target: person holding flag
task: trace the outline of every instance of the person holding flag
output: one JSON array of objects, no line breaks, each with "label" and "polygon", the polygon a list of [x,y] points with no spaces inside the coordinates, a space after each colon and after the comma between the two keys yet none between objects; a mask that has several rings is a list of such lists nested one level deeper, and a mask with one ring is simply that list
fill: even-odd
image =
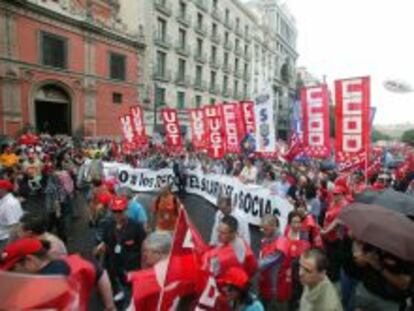
[{"label": "person holding flag", "polygon": [[204,265],[204,269],[212,272],[214,276],[219,277],[228,269],[232,267],[238,267],[244,269],[250,278],[256,273],[258,266],[257,261],[250,246],[241,238],[237,235],[238,229],[238,222],[236,218],[230,215],[226,215],[221,220],[217,230],[218,234],[219,245],[205,254],[203,259]]}]

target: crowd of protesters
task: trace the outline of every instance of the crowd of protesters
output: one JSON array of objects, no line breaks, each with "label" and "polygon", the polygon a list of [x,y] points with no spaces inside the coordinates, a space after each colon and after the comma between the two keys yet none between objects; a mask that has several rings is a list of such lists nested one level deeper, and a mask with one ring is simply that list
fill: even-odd
[{"label": "crowd of protesters", "polygon": [[[148,150],[124,154],[118,144],[110,140],[84,140],[76,143],[71,137],[38,136],[28,132],[15,141],[3,145],[0,156],[1,173],[0,186],[0,269],[39,275],[63,275],[76,278],[81,284],[81,307],[86,310],[92,287],[98,288],[104,310],[122,309],[131,304],[138,310],[157,310],[158,296],[142,287],[142,282],[157,282],[157,268],[167,260],[172,246],[172,236],[185,194],[186,170],[199,169],[207,173],[235,176],[243,183],[259,184],[270,189],[271,193],[289,200],[294,207],[288,218],[288,224],[282,233],[277,215],[267,215],[261,220],[262,237],[259,254],[254,254],[251,247],[250,228],[242,212],[232,207],[231,198],[219,196],[208,250],[203,255],[203,267],[211,271],[219,283],[221,304],[216,310],[309,310],[320,311],[353,310],[363,311],[378,310],[407,310],[412,307],[414,288],[414,267],[412,263],[375,246],[354,239],[351,232],[337,219],[341,210],[352,202],[355,195],[366,190],[379,191],[392,188],[408,195],[414,195],[413,166],[401,173],[398,167],[377,172],[367,181],[361,170],[341,175],[334,167],[324,168],[316,161],[288,163],[273,159],[263,159],[250,155],[235,156],[229,155],[219,160],[211,159],[205,154],[192,151],[191,147],[179,154],[170,154],[159,146],[150,146]],[[145,207],[131,190],[119,187],[117,180],[105,178],[104,161],[126,163],[138,168],[160,169],[170,167],[175,175],[178,196],[168,184],[154,201],[152,207]],[[68,254],[67,245],[71,238],[72,219],[88,215],[88,221],[95,245],[90,257]],[[179,302],[178,309],[191,310],[193,301]],[[86,200],[86,207],[79,204],[78,196]],[[131,287],[135,280],[141,285],[138,289]]]}]

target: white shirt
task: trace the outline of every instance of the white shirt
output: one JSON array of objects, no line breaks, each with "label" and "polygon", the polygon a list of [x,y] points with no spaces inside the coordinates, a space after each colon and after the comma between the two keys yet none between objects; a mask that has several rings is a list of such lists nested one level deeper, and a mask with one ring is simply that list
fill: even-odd
[{"label": "white shirt", "polygon": [[[237,219],[238,223],[238,236],[246,241],[249,246],[251,242],[250,238],[250,234],[248,222],[245,220],[245,216],[240,210],[236,209],[231,212],[231,216],[235,217]],[[212,230],[210,241],[210,245],[216,245],[216,247],[219,243],[218,238],[218,227],[221,220],[224,216],[224,215],[219,209],[216,213],[215,217],[215,221]]]},{"label": "white shirt", "polygon": [[241,172],[239,177],[240,177],[241,180],[246,183],[256,183],[257,179],[258,169],[254,166],[249,167],[245,166]]},{"label": "white shirt", "polygon": [[0,199],[0,241],[9,239],[9,227],[13,225],[18,223],[23,214],[23,211],[20,203],[11,193],[7,193],[4,197]]}]

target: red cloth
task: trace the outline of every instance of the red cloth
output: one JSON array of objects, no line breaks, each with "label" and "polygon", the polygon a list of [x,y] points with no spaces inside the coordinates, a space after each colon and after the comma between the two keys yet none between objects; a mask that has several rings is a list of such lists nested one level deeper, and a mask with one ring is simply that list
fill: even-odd
[{"label": "red cloth", "polygon": [[[339,215],[343,207],[344,207],[349,204],[348,200],[344,199],[343,199],[337,203],[331,202],[327,210],[325,217],[324,225],[324,229],[327,229],[330,225]],[[332,242],[337,240],[341,238],[342,237],[338,236],[337,230],[332,230],[326,235],[324,236],[325,240]]]},{"label": "red cloth", "polygon": [[38,136],[35,135],[30,133],[25,134],[21,135],[19,139],[18,138],[18,143],[21,145],[26,145],[30,146],[35,145],[37,144],[39,140]]},{"label": "red cloth", "polygon": [[94,266],[90,262],[75,254],[76,255],[71,255],[65,258],[65,262],[70,266],[71,273],[70,274],[70,278],[76,282],[79,286],[79,295],[80,293],[79,302],[79,310],[84,311],[88,311],[89,300],[93,289],[96,283],[96,270]]},{"label": "red cloth", "polygon": [[324,248],[322,237],[320,232],[320,228],[318,224],[316,222],[314,218],[311,214],[307,214],[302,222],[302,230],[309,232],[309,236],[311,237],[311,241],[312,247],[323,248]]},{"label": "red cloth", "polygon": [[225,271],[231,267],[237,267],[242,268],[251,278],[257,270],[258,266],[257,261],[250,246],[243,240],[241,240],[245,249],[245,257],[243,262],[241,263],[238,259],[232,245],[230,244],[223,246],[219,246],[211,250],[205,254],[204,261],[205,263],[210,264],[212,259],[214,258],[218,260],[220,268],[220,270],[217,277],[220,277]]},{"label": "red cloth", "polygon": [[[154,267],[149,269],[141,270],[130,274],[129,279],[132,285],[132,302],[136,310],[154,310],[158,304],[161,288],[156,278]],[[142,285],[145,284],[145,286]]]},{"label": "red cloth", "polygon": [[[270,300],[277,297],[277,293],[273,291],[276,288],[273,283],[273,280],[276,276],[277,280],[278,285],[282,276],[283,277],[280,273],[280,268],[277,276],[272,274],[273,270],[272,267],[269,267],[260,271],[259,280],[259,288],[260,296],[267,300]],[[261,243],[260,258],[264,258],[277,252],[280,252],[286,257],[282,260],[285,261],[288,256],[289,250],[289,244],[287,239],[283,236],[278,236],[269,244],[264,238]]]}]

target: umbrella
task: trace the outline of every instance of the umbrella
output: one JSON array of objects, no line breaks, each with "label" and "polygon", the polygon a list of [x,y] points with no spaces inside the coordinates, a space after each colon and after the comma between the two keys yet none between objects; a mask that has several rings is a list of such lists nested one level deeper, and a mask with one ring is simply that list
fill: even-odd
[{"label": "umbrella", "polygon": [[414,223],[404,216],[395,212],[379,206],[360,203],[354,203],[343,208],[339,216],[340,220],[351,229],[352,233],[357,239],[375,246],[400,258],[409,261],[414,261]]},{"label": "umbrella", "polygon": [[382,191],[373,191],[367,190],[355,196],[355,201],[360,203],[373,204],[379,205],[388,209],[390,209],[403,214],[410,217],[414,217],[414,197],[401,192],[396,191],[392,189],[387,189]]}]

